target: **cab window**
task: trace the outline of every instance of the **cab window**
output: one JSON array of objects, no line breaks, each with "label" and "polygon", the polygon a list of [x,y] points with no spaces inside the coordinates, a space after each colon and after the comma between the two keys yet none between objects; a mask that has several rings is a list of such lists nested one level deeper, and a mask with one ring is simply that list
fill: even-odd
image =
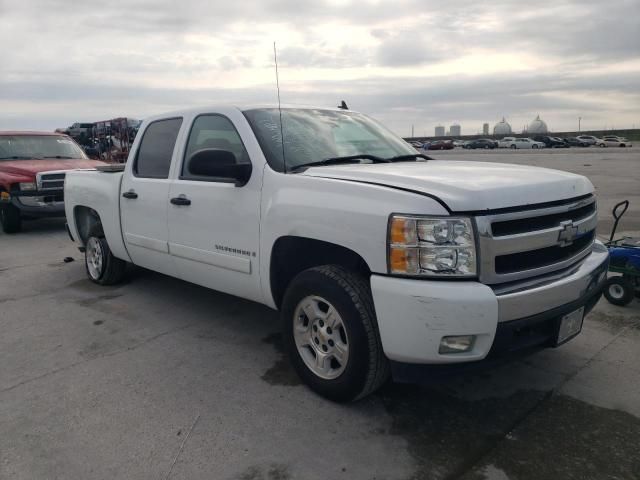
[{"label": "cab window", "polygon": [[138,177],[163,179],[168,178],[173,152],[178,134],[182,123],[182,118],[174,118],[170,119],[160,120],[151,123],[145,130],[138,150],[133,168],[134,175]]},{"label": "cab window", "polygon": [[189,175],[185,168],[188,159],[196,152],[203,149],[217,149],[229,151],[233,153],[237,163],[250,163],[249,156],[239,135],[232,122],[227,118],[218,114],[210,114],[208,115],[201,115],[196,118],[191,129],[188,140],[182,167],[181,178],[188,179]]}]

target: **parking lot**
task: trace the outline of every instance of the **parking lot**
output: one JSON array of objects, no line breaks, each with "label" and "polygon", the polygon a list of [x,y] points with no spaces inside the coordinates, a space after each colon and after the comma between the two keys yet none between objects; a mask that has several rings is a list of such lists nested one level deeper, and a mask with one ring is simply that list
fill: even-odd
[{"label": "parking lot", "polygon": [[[315,395],[298,381],[281,350],[277,313],[262,306],[144,270],[135,270],[125,285],[101,288],[86,279],[82,256],[68,238],[62,219],[25,223],[23,233],[0,237],[0,478],[97,479],[103,478],[283,480],[288,479],[569,479],[640,479],[640,300],[622,308],[601,301],[585,321],[582,334],[567,344],[488,371],[457,376],[440,384],[428,386],[390,384],[365,400],[349,405],[334,404]],[[508,162],[554,168],[587,175],[596,186],[599,203],[599,238],[607,238],[611,225],[611,206],[628,198],[632,204],[620,226],[620,234],[640,234],[640,147],[523,151],[447,151],[427,153],[434,158]]]}]

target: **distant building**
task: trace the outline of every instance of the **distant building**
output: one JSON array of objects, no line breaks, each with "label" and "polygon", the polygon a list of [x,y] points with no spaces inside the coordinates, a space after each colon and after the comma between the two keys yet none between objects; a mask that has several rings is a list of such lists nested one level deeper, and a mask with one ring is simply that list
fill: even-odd
[{"label": "distant building", "polygon": [[530,123],[527,129],[527,133],[532,134],[544,134],[548,133],[548,128],[545,122],[541,120],[539,114],[535,119],[535,120]]},{"label": "distant building", "polygon": [[460,125],[456,124],[454,124],[450,126],[449,135],[455,137],[460,136],[461,134],[461,129]]},{"label": "distant building", "polygon": [[496,124],[493,129],[493,134],[496,135],[510,135],[512,134],[512,130],[510,124],[506,121],[504,117],[503,117],[501,121]]},{"label": "distant building", "polygon": [[445,127],[443,126],[436,126],[435,129],[435,135],[436,137],[440,137],[445,136]]},{"label": "distant building", "polygon": [[489,135],[489,125],[488,123],[484,123],[483,126],[483,135]]}]

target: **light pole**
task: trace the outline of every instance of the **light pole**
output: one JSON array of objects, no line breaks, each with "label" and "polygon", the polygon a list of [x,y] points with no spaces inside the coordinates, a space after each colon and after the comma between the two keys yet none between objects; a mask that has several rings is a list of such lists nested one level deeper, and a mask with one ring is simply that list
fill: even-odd
[{"label": "light pole", "polygon": [[578,117],[578,132],[582,131],[581,130],[581,117]]}]

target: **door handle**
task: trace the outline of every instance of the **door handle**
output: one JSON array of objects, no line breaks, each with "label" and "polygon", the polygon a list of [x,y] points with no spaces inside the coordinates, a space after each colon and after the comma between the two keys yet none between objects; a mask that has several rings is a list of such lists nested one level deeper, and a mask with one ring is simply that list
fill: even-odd
[{"label": "door handle", "polygon": [[126,192],[125,192],[121,195],[125,198],[130,199],[134,199],[138,198],[138,194],[135,191],[131,190]]},{"label": "door handle", "polygon": [[184,196],[179,196],[170,199],[170,203],[175,205],[182,206],[187,206],[191,204],[191,200],[187,198]]}]

